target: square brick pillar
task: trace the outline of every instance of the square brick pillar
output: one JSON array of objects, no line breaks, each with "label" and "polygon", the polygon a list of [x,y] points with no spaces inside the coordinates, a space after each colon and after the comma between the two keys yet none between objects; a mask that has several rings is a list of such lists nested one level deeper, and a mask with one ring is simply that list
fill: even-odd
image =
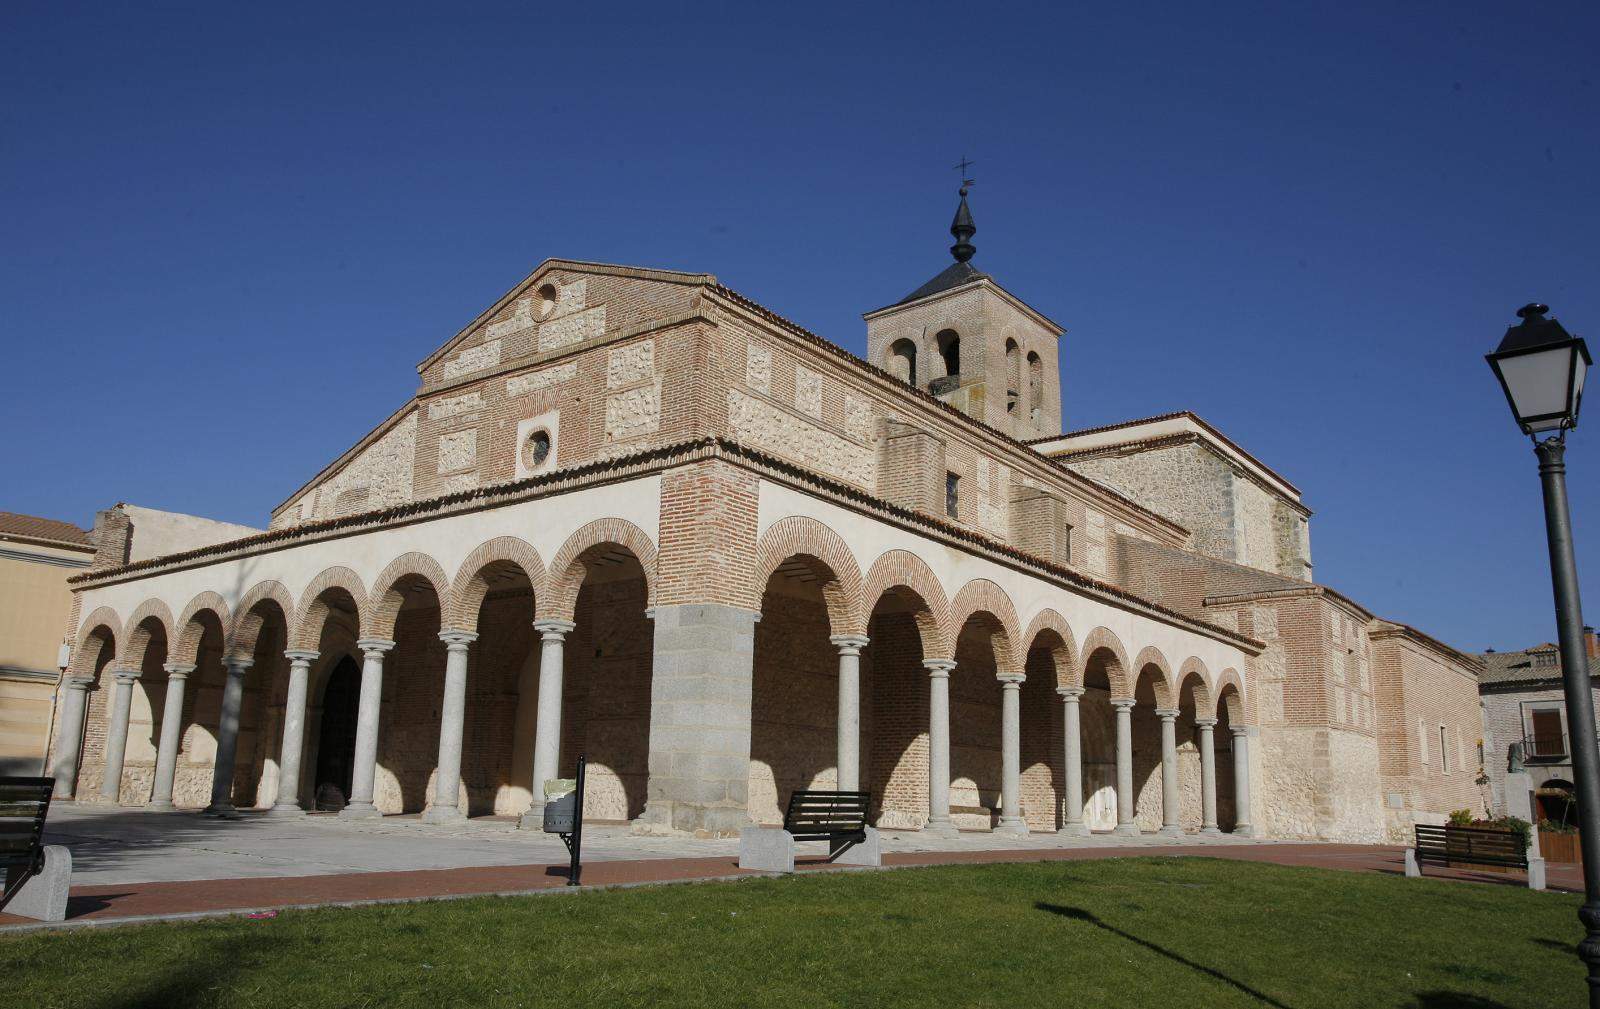
[{"label": "square brick pillar", "polygon": [[657,606],[654,611],[654,647],[647,803],[639,823],[644,830],[655,827],[715,836],[730,836],[751,823],[747,810],[751,728],[755,611],[723,604],[706,603]]},{"label": "square brick pillar", "polygon": [[637,822],[640,831],[667,829],[709,835],[733,835],[751,823],[747,810],[755,624],[759,618],[760,592],[754,587],[758,494],[756,475],[714,457],[663,473],[657,584],[653,609],[654,636],[647,806]]}]

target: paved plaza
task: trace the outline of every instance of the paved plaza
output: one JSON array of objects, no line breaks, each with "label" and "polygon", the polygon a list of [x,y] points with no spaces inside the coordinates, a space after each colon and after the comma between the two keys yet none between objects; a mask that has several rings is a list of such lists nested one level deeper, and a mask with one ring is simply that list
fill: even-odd
[{"label": "paved plaza", "polygon": [[[63,803],[52,808],[46,840],[72,849],[74,877],[67,924],[95,924],[248,912],[261,909],[535,892],[565,887],[567,854],[557,836],[517,830],[513,818],[485,818],[450,827],[422,823],[416,816],[351,821],[321,814],[290,819],[244,813],[233,819]],[[913,832],[883,834],[885,867],[984,862],[1087,859],[1156,854],[1218,857],[1398,874],[1402,863],[1401,848],[1243,839],[1227,835],[1063,837],[1044,833],[1018,837],[978,831],[944,839]],[[583,885],[596,887],[672,882],[758,875],[737,868],[738,840],[636,834],[624,825],[590,825],[585,827]],[[1429,875],[1520,885],[1522,877],[1430,868]],[[1577,866],[1550,866],[1552,889],[1582,889]],[[821,844],[801,846],[797,869],[810,872],[828,868]],[[0,929],[40,927],[29,921],[0,913]]]}]

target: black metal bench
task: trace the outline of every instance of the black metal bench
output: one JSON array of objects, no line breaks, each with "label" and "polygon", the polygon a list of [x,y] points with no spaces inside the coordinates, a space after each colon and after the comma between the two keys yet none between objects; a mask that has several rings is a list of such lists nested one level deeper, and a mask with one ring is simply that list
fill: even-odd
[{"label": "black metal bench", "polygon": [[783,829],[789,832],[795,841],[827,841],[830,847],[829,857],[834,858],[853,845],[865,842],[870,792],[850,791],[796,790],[791,795],[785,815]]},{"label": "black metal bench", "polygon": [[1511,867],[1525,870],[1529,868],[1526,845],[1519,834],[1498,829],[1418,824],[1415,828],[1415,856],[1418,867],[1427,864],[1450,866],[1460,864]]},{"label": "black metal bench", "polygon": [[0,909],[4,908],[21,889],[27,881],[44,870],[45,858],[42,837],[54,784],[54,778],[30,777],[0,777],[0,863],[4,868],[5,877],[4,890],[0,894]]}]

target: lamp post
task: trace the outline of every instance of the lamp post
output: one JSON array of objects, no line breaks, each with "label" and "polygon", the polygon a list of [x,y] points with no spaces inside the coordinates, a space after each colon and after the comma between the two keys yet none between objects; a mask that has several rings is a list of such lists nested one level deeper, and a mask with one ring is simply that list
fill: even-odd
[{"label": "lamp post", "polygon": [[1576,427],[1586,370],[1593,363],[1584,341],[1566,331],[1556,319],[1544,317],[1549,307],[1531,303],[1516,312],[1523,322],[1509,328],[1497,350],[1485,357],[1501,383],[1520,429],[1533,438],[1541,477],[1567,714],[1579,811],[1586,900],[1578,912],[1587,932],[1577,951],[1588,967],[1590,1009],[1600,1009],[1600,751],[1597,747],[1596,730],[1565,479],[1564,451],[1566,430]]}]

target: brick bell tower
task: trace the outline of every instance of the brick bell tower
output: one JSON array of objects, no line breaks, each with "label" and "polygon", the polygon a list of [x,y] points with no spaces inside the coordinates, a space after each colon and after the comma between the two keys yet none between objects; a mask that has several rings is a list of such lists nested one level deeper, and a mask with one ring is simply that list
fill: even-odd
[{"label": "brick bell tower", "polygon": [[955,262],[902,300],[866,314],[869,360],[907,383],[927,391],[978,420],[1021,440],[1056,435],[1061,432],[1059,341],[1064,329],[1026,304],[972,264],[976,228],[967,200],[972,182],[968,179],[960,189],[960,200],[950,231],[956,240],[949,250]]}]

